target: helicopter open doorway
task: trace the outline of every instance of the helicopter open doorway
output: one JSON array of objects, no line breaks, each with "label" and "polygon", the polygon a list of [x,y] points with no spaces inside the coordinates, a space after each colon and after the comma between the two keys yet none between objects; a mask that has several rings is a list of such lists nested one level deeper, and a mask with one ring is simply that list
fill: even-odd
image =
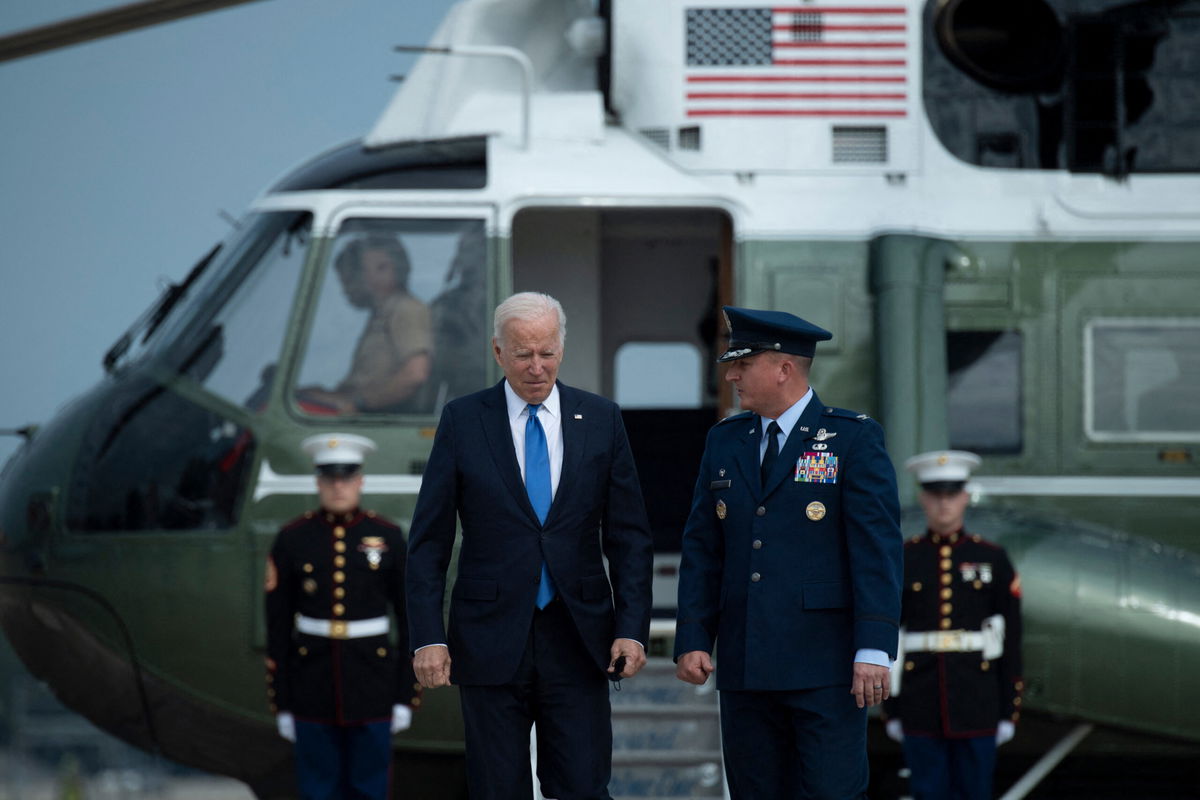
[{"label": "helicopter open doorway", "polygon": [[726,211],[713,208],[524,208],[523,209],[513,217],[511,248],[513,291],[543,291],[561,300],[567,313],[568,339],[560,375],[565,383],[610,397],[621,405],[642,488],[655,545],[654,616],[674,618],[678,554],[707,430],[733,408],[732,392],[717,372],[715,361],[723,334],[719,309],[733,299],[733,223]]}]

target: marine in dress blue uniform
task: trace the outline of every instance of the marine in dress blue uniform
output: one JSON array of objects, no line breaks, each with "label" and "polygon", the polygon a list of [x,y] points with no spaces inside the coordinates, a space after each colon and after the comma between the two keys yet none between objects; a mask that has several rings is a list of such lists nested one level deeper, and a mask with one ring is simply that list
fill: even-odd
[{"label": "marine in dress blue uniform", "polygon": [[701,684],[714,669],[721,698],[721,722],[726,775],[733,800],[772,798],[863,798],[869,778],[866,748],[866,708],[887,698],[889,660],[895,657],[899,622],[902,542],[895,475],[880,426],[866,415],[824,405],[808,385],[808,371],[817,343],[833,335],[789,313],[725,308],[731,345],[718,361],[731,363],[726,378],[735,384],[744,412],[718,423],[709,433],[683,539],[675,655],[681,680]]},{"label": "marine in dress blue uniform", "polygon": [[910,775],[910,791],[917,800],[984,800],[991,797],[996,747],[1014,736],[1022,700],[1020,580],[1003,548],[964,530],[964,511],[970,499],[964,485],[981,458],[971,452],[946,450],[920,454],[905,462],[921,484],[920,500],[929,524],[926,533],[906,542],[901,648],[893,676],[894,695],[884,705],[888,735],[902,743]]},{"label": "marine in dress blue uniform", "polygon": [[[267,562],[266,593],[268,699],[282,736],[293,742],[300,796],[306,800],[348,800],[355,797],[382,800],[388,795],[391,734],[407,728],[421,695],[408,655],[403,582],[406,548],[401,529],[377,514],[359,509],[364,455],[376,448],[369,438],[334,432],[307,438],[302,447],[313,457],[322,507],[293,520],[278,533]],[[389,605],[399,621],[395,645],[390,639]]]}]

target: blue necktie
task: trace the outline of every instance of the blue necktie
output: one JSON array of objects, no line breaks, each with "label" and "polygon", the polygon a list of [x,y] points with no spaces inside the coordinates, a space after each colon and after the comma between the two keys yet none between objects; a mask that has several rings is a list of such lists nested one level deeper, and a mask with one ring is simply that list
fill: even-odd
[{"label": "blue necktie", "polygon": [[[545,522],[552,500],[551,474],[547,443],[544,431],[536,415],[541,404],[527,404],[528,417],[525,434],[525,482],[528,496],[533,509],[541,523]],[[556,590],[544,559],[543,561],[536,603],[539,609],[544,608],[554,597]]]}]

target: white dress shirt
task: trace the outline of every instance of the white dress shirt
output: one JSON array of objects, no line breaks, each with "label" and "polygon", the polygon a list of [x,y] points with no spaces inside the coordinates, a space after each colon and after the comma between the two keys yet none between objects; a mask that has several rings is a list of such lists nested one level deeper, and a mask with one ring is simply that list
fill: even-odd
[{"label": "white dress shirt", "polygon": [[[547,444],[551,477],[552,499],[555,495],[560,481],[563,461],[562,424],[560,409],[560,398],[556,384],[547,398],[538,409],[537,418],[544,431]],[[528,418],[528,403],[517,395],[506,379],[504,385],[509,420],[515,451],[523,483],[525,478],[525,441]]]}]

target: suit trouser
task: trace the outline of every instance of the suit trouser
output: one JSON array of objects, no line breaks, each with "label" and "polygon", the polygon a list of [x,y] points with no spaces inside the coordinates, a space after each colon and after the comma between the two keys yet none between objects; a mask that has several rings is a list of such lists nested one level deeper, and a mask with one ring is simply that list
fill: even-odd
[{"label": "suit trouser", "polygon": [[865,798],[869,777],[866,744],[866,709],[858,709],[848,685],[795,691],[720,691],[722,744],[731,800],[790,800],[794,798],[818,800],[846,800]]},{"label": "suit trouser", "polygon": [[611,800],[607,788],[611,771],[612,737],[608,680],[587,652],[565,605],[558,599],[543,610],[535,612],[525,651],[513,681],[497,686],[459,686],[465,729],[468,780],[471,800],[528,800],[533,795],[529,743],[531,724],[537,723],[538,775],[544,796],[558,800]]},{"label": "suit trouser", "polygon": [[390,721],[341,726],[297,720],[294,754],[300,795],[303,800],[386,800],[389,786],[391,750]]},{"label": "suit trouser", "polygon": [[915,800],[987,800],[992,797],[996,748],[994,735],[963,738],[926,737],[906,734],[903,743],[905,760],[910,772],[909,787]]}]

